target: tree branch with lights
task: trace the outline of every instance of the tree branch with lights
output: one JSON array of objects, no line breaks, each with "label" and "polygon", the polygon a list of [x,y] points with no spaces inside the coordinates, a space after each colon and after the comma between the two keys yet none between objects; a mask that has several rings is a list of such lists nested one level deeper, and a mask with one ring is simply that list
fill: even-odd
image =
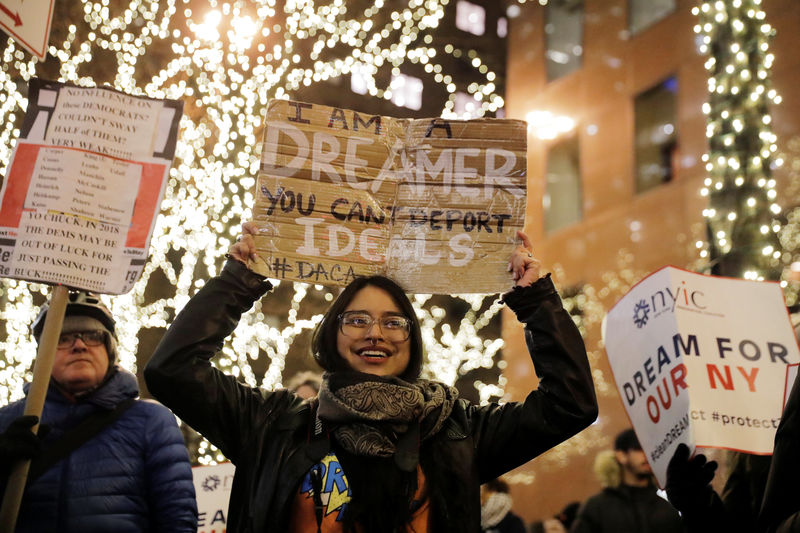
[{"label": "tree branch with lights", "polygon": [[707,249],[701,250],[701,256],[709,259],[711,271],[721,275],[759,280],[778,280],[781,274],[784,258],[778,237],[781,227],[778,217],[782,210],[776,202],[776,181],[772,176],[772,169],[782,163],[775,157],[777,136],[770,129],[771,119],[768,107],[770,103],[780,103],[780,97],[770,84],[770,70],[775,56],[769,52],[769,42],[774,32],[765,19],[760,0],[734,0],[725,2],[706,1],[692,11],[700,19],[694,31],[702,36],[701,51],[707,54],[709,100],[702,109],[708,118],[706,133],[710,151],[703,157],[707,174],[701,194],[709,198],[708,208],[704,210],[708,235]]},{"label": "tree branch with lights", "polygon": [[[108,84],[127,93],[184,100],[185,106],[178,147],[151,244],[150,259],[132,292],[107,300],[118,321],[121,365],[133,371],[150,356],[144,346],[152,347],[165,327],[206,279],[216,274],[242,220],[249,219],[258,164],[263,109],[269,98],[297,98],[307,88],[357,71],[367,79],[368,99],[392,100],[392,86],[381,84],[380,68],[393,72],[408,64],[418,64],[430,78],[424,82],[443,87],[442,115],[453,117],[453,98],[457,89],[475,95],[478,116],[504,107],[494,73],[478,56],[470,58],[475,77],[469,86],[457,87],[446,59],[462,52],[451,47],[434,48],[431,37],[443,17],[447,0],[434,0],[329,2],[223,1],[88,0],[57,3],[47,60],[39,63],[9,38],[0,43],[0,175],[5,175],[27,104],[26,83],[33,76],[86,86]],[[227,342],[215,364],[253,387],[281,387],[286,369],[307,357],[308,337],[334,293],[332,288],[285,282],[277,287],[268,309],[258,303]],[[469,295],[447,299],[418,294],[414,301],[422,323],[428,361],[425,375],[450,383],[476,372],[482,376],[469,384],[482,401],[502,395],[505,382],[497,367],[503,342],[500,336],[500,307],[492,297]],[[22,396],[22,384],[28,380],[36,348],[28,328],[49,290],[45,285],[3,280],[0,289],[0,405]],[[203,441],[191,446],[194,459],[204,464],[224,459]]]}]

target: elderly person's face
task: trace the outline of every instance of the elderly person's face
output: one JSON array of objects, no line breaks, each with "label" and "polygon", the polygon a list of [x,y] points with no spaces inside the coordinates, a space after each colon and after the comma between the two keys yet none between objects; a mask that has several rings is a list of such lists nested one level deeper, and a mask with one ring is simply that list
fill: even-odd
[{"label": "elderly person's face", "polygon": [[105,342],[105,332],[97,330],[80,332],[62,333],[59,338],[52,371],[52,376],[61,387],[68,393],[72,395],[91,389],[101,383],[107,373],[109,365],[109,360]]},{"label": "elderly person's face", "polygon": [[389,293],[380,288],[368,285],[357,292],[340,317],[340,325],[337,335],[337,351],[354,371],[383,376],[397,376],[404,372],[410,361],[409,321]]}]

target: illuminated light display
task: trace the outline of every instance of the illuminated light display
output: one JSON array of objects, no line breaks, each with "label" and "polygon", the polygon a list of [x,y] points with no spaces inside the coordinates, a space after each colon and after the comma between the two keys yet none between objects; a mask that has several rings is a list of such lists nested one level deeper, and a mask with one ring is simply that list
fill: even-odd
[{"label": "illuminated light display", "polygon": [[[497,76],[474,51],[447,45],[434,49],[431,34],[443,19],[448,0],[369,1],[361,2],[293,0],[229,1],[164,0],[120,2],[99,0],[57,6],[47,60],[39,63],[9,38],[0,44],[0,175],[5,175],[27,103],[25,95],[27,81],[33,76],[86,86],[108,85],[131,94],[184,100],[185,108],[177,150],[151,243],[150,258],[139,281],[128,294],[104,299],[118,319],[119,364],[135,372],[142,335],[157,335],[207,278],[216,274],[242,220],[249,219],[254,177],[258,168],[263,109],[270,98],[291,98],[298,90],[357,71],[366,96],[396,101],[389,79],[381,86],[380,68],[388,68],[397,80],[404,65],[421,65],[428,76],[423,83],[442,85],[448,95],[441,116],[456,119],[454,108],[456,92],[468,93],[475,101],[471,116],[497,112],[505,103],[495,84]],[[215,365],[252,386],[270,389],[280,386],[293,341],[308,336],[335,292],[320,286],[286,283],[247,314],[215,360]],[[475,368],[494,369],[504,342],[499,337],[499,304],[494,296],[453,296],[452,304],[466,312],[448,316],[437,299],[417,294],[413,301],[423,325],[424,340],[429,359],[424,376],[451,383]],[[0,292],[0,340],[0,404],[22,397],[22,384],[29,380],[36,347],[28,329],[49,290],[45,285],[3,280]],[[458,87],[443,58],[467,56],[473,75],[468,86]],[[203,440],[192,451],[196,461],[208,465],[224,457]],[[504,378],[491,383],[474,382],[481,400],[503,395]],[[139,362],[146,361],[150,354],[139,354]]]},{"label": "illuminated light display", "polygon": [[773,169],[781,166],[782,160],[776,156],[778,138],[772,131],[768,105],[781,103],[781,98],[771,86],[770,73],[774,57],[769,50],[769,43],[774,34],[773,28],[766,23],[760,0],[734,0],[729,2],[706,1],[692,10],[699,19],[693,30],[703,39],[699,50],[709,56],[704,65],[709,74],[708,84],[709,100],[702,108],[707,117],[706,135],[710,152],[703,157],[707,174],[700,194],[708,199],[708,207],[703,211],[708,227],[708,245],[698,243],[699,254],[720,274],[756,280],[779,279],[785,261],[779,240],[781,207],[776,202],[776,180],[771,177]]}]

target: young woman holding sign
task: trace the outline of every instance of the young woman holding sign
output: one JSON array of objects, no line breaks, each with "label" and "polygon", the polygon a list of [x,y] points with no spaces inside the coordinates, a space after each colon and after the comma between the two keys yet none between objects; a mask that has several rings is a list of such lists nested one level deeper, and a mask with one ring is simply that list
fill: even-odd
[{"label": "young woman holding sign", "polygon": [[319,397],[305,401],[287,390],[265,391],[249,387],[211,366],[210,360],[246,310],[272,286],[246,267],[255,254],[254,225],[247,223],[221,274],[207,282],[175,319],[146,368],[145,376],[150,392],[220,449],[237,467],[231,494],[227,527],[229,532],[354,532],[369,533],[406,532],[480,532],[480,484],[513,469],[582,430],[597,417],[597,405],[582,337],[562,305],[549,276],[540,277],[540,263],[532,256],[529,238],[520,231],[522,245],[515,249],[508,266],[516,286],[502,298],[524,324],[526,339],[541,383],[523,402],[477,406],[460,399],[451,386],[419,378],[424,358],[420,326],[409,299],[398,285],[382,275],[355,279],[333,302],[313,336],[314,357],[325,371]]}]

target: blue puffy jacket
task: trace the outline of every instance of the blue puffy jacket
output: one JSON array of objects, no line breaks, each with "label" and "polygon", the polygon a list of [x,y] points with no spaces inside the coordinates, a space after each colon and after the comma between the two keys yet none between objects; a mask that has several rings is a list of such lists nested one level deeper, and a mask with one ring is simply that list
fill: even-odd
[{"label": "blue puffy jacket", "polygon": [[[185,444],[174,417],[168,409],[155,402],[138,400],[115,421],[51,468],[26,488],[16,528],[17,533],[84,533],[197,532],[197,510],[191,469]],[[101,387],[76,403],[70,403],[53,385],[49,388],[41,420],[51,428],[45,439],[45,447],[94,411],[111,409],[124,400],[138,397],[138,386],[135,376],[119,368]],[[23,414],[24,399],[0,409],[0,432],[4,431],[12,421]]]}]

